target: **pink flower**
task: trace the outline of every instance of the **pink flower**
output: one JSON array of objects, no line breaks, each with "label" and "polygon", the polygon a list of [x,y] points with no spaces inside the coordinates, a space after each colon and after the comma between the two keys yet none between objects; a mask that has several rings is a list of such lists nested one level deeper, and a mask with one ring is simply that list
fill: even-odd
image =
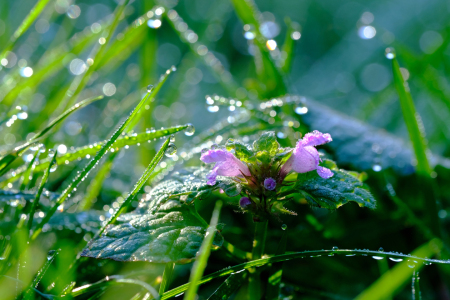
[{"label": "pink flower", "polygon": [[323,178],[329,178],[333,176],[333,174],[331,170],[327,168],[319,166],[320,158],[318,152],[314,146],[320,145],[333,141],[329,133],[323,134],[318,131],[314,131],[311,133],[309,133],[304,136],[303,139],[299,140],[291,156],[282,167],[281,172],[283,174],[287,174],[292,170],[298,173],[303,173],[308,172],[313,170],[317,170],[317,173]]},{"label": "pink flower", "polygon": [[224,176],[239,177],[243,177],[243,174],[247,176],[252,176],[246,164],[241,161],[237,158],[231,153],[225,150],[221,149],[211,149],[201,155],[201,160],[206,163],[216,163],[213,169],[207,176],[207,184],[212,185],[216,184],[216,177],[219,175]]}]

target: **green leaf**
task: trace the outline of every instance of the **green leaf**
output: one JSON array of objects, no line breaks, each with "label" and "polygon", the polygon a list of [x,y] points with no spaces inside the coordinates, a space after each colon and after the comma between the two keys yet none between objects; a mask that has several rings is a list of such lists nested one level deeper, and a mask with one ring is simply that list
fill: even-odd
[{"label": "green leaf", "polygon": [[234,141],[233,139],[229,139],[226,144],[226,147],[228,151],[234,150],[235,152],[235,156],[242,161],[247,162],[253,162],[255,159],[253,151],[249,150],[247,146],[247,145],[244,144],[238,141]]},{"label": "green leaf", "polygon": [[419,115],[416,110],[409,89],[408,82],[404,80],[396,56],[392,60],[392,64],[394,83],[398,93],[404,120],[406,124],[413,147],[417,163],[417,172],[422,175],[429,176],[432,170],[427,155],[427,142],[425,138],[425,134],[423,125]]},{"label": "green leaf", "polygon": [[[315,170],[305,173],[298,174],[298,178],[294,188],[292,189],[295,191],[299,190],[303,195],[309,204],[313,206],[326,208],[332,210],[336,209],[350,201],[354,201],[361,207],[368,207],[374,209],[376,206],[376,202],[370,192],[364,189],[364,185],[361,181],[344,170],[338,170],[336,169],[331,171],[335,174],[331,178],[325,179],[319,176]],[[333,163],[328,162],[324,164],[328,166]]]},{"label": "green leaf", "polygon": [[[157,263],[166,263],[171,262],[186,263],[194,259],[204,238],[208,224],[198,215],[194,205],[188,205],[184,200],[191,192],[195,193],[206,184],[204,179],[208,170],[199,170],[193,173],[188,171],[174,175],[170,179],[155,186],[146,198],[140,202],[139,207],[133,212],[121,215],[117,220],[117,224],[108,226],[101,237],[92,240],[82,254],[84,256],[99,258],[107,258],[122,261],[149,261]],[[221,246],[223,241],[221,235],[215,235],[214,246]],[[202,184],[196,177],[204,178]]]},{"label": "green leaf", "polygon": [[257,152],[264,151],[268,151],[270,155],[275,155],[278,151],[280,145],[279,144],[276,138],[275,133],[274,131],[270,131],[264,133],[260,136],[258,140],[254,141],[253,146],[254,151]]}]

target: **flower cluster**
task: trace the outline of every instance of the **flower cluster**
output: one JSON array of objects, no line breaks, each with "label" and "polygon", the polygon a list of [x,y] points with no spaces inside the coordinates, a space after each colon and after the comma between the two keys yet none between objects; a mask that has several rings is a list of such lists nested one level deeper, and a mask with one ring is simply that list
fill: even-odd
[{"label": "flower cluster", "polygon": [[240,205],[243,210],[252,212],[256,221],[263,215],[271,214],[273,203],[277,198],[282,187],[290,184],[283,181],[291,172],[302,173],[316,171],[319,176],[326,179],[334,175],[330,169],[319,165],[321,161],[318,151],[315,147],[332,141],[330,134],[315,131],[306,135],[298,141],[295,148],[281,148],[276,140],[274,132],[266,132],[256,141],[250,149],[245,145],[230,139],[227,143],[226,149],[221,148],[211,149],[202,153],[201,160],[206,163],[215,163],[213,169],[207,176],[207,184],[216,185],[217,176],[225,176],[229,177],[238,184],[243,187],[243,191],[246,195],[240,199]]}]

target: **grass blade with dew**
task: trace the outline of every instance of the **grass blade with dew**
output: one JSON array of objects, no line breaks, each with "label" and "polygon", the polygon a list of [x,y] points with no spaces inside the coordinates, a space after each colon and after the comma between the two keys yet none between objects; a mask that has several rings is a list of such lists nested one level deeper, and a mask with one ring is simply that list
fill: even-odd
[{"label": "grass blade with dew", "polygon": [[60,123],[67,117],[74,112],[90,104],[103,98],[103,96],[99,96],[97,97],[91,98],[81,101],[70,108],[57,117],[48,125],[42,130],[35,135],[28,141],[20,146],[16,147],[13,151],[3,157],[0,161],[0,177],[8,170],[7,167],[28,148],[28,147],[37,142],[47,133]]},{"label": "grass blade with dew", "polygon": [[[177,133],[178,132],[187,129],[190,125],[184,125],[137,134],[128,135],[118,138],[114,143],[111,148],[117,150],[142,143],[144,143]],[[70,162],[95,155],[107,141],[103,141],[75,149],[59,156],[56,161],[57,165],[67,164]],[[0,187],[4,186],[8,183],[13,182],[19,178],[26,169],[22,167],[13,171],[10,177],[9,177],[0,183]],[[35,165],[34,172],[40,172],[46,169],[50,161],[49,157],[40,161]]]},{"label": "grass blade with dew", "polygon": [[174,271],[175,263],[170,262],[165,265],[165,267],[162,279],[159,290],[159,295],[162,295],[166,291],[169,286],[171,282],[173,273]]},{"label": "grass blade with dew", "polygon": [[[122,133],[128,126],[133,120],[136,116],[138,112],[142,108],[149,98],[153,96],[151,89],[145,96],[138,104],[130,114],[128,118],[123,122],[110,138],[101,148],[94,157],[73,180],[56,201],[55,205],[53,206],[37,227],[35,231],[32,236],[33,241],[37,237],[42,230],[42,227],[48,222],[51,217],[56,211],[58,206],[62,204],[70,195],[75,188],[87,177],[90,172],[98,163],[100,159],[104,156],[106,152],[110,150],[114,151],[114,149],[111,149],[114,143]],[[163,82],[159,82],[157,86],[160,88]]]},{"label": "grass blade with dew", "polygon": [[[106,50],[106,47],[112,36],[117,26],[127,4],[128,4],[129,0],[122,0],[120,4],[117,7],[113,14],[114,16],[113,20],[109,26],[105,30],[106,35],[99,39],[100,47],[95,47],[89,57],[93,62],[82,75],[75,77],[61,102],[60,109],[64,110],[69,106],[75,101],[77,97],[84,88],[88,82],[91,76],[97,69],[99,62],[103,57]],[[100,39],[102,41],[100,44]]]},{"label": "grass blade with dew", "polygon": [[[423,266],[423,263],[413,263],[414,259],[406,259],[385,273],[376,281],[355,298],[356,300],[380,299],[384,299],[395,296],[395,295],[407,282],[413,276],[414,272],[418,272]],[[412,254],[412,256],[427,257],[433,256],[436,252],[436,244],[433,240],[416,249]]]},{"label": "grass blade with dew", "polygon": [[120,207],[101,228],[96,236],[100,236],[105,230],[108,225],[116,221],[120,214],[126,211],[137,194],[148,180],[154,169],[158,164],[166,152],[170,142],[170,138],[168,138],[161,147],[149,165],[135,185],[132,191],[128,195],[126,199],[123,202]]},{"label": "grass blade with dew", "polygon": [[401,72],[400,67],[395,54],[391,52],[386,55],[392,54],[392,67],[395,86],[398,94],[401,107],[406,126],[408,130],[409,134],[417,161],[417,172],[422,175],[429,176],[432,170],[430,164],[428,156],[427,142],[425,136],[424,127],[419,115],[416,110],[412,99],[407,81],[405,81]]},{"label": "grass blade with dew", "polygon": [[38,148],[32,158],[28,164],[26,169],[21,178],[20,186],[19,190],[21,191],[25,190],[30,180],[30,177],[32,173],[33,166],[36,160],[40,153],[40,149]]},{"label": "grass blade with dew", "polygon": [[33,293],[42,279],[57,255],[59,254],[58,251],[52,251],[48,253],[47,259],[42,267],[37,274],[34,279],[25,291],[24,291],[22,299],[25,300],[34,299],[33,294]]},{"label": "grass blade with dew", "polygon": [[9,41],[5,47],[2,51],[0,55],[0,60],[5,58],[7,52],[11,50],[14,46],[16,42],[29,28],[41,13],[51,0],[39,0],[31,10],[13,34]]},{"label": "grass blade with dew", "polygon": [[[437,259],[430,259],[426,257],[415,256],[423,253],[414,253],[415,255],[400,254],[397,252],[363,250],[339,249],[333,249],[331,250],[317,250],[288,253],[285,254],[251,261],[223,269],[203,277],[198,283],[200,285],[208,282],[216,278],[224,277],[237,272],[255,267],[260,267],[272,263],[288,261],[295,259],[316,257],[323,256],[327,256],[331,254],[338,255],[352,256],[356,255],[373,256],[394,259],[397,261],[402,261],[413,260],[420,264],[430,263],[450,265],[450,261]],[[187,290],[189,286],[189,282],[167,292],[162,296],[161,300],[170,298],[179,294]],[[442,242],[438,239],[433,239],[426,245],[434,251],[432,254],[438,253],[442,247]]]},{"label": "grass blade with dew", "polygon": [[209,300],[216,300],[229,299],[233,294],[235,292],[241,287],[245,280],[248,274],[248,272],[242,271],[244,272],[235,273],[230,275],[219,287],[208,299]]},{"label": "grass blade with dew", "polygon": [[30,231],[32,227],[33,224],[34,214],[39,203],[41,194],[42,194],[45,185],[47,181],[53,165],[56,163],[56,158],[58,153],[56,150],[53,155],[52,159],[49,165],[42,178],[36,194],[36,196],[32,204],[32,206],[30,210],[28,224],[28,230]]},{"label": "grass blade with dew", "polygon": [[276,65],[269,52],[277,49],[273,45],[274,40],[271,44],[259,31],[260,25],[259,21],[261,18],[261,14],[253,0],[231,0],[232,3],[238,16],[244,25],[244,29],[253,36],[251,39],[257,47],[259,51],[255,51],[255,62],[256,70],[259,80],[266,86],[261,95],[262,98],[268,98],[277,97],[287,93],[287,88],[280,70]]},{"label": "grass blade with dew", "polygon": [[[267,285],[266,294],[266,299],[269,300],[274,299],[278,299],[279,295],[280,286],[282,275],[283,262],[278,263],[274,263],[270,268],[270,272]],[[282,227],[283,232],[275,254],[276,255],[280,255],[284,254],[286,250],[287,236],[287,226],[283,224]]]},{"label": "grass blade with dew", "polygon": [[86,194],[81,202],[79,206],[79,211],[84,211],[89,210],[94,203],[95,198],[99,195],[104,181],[111,170],[113,166],[114,160],[119,152],[120,151],[116,151],[110,154],[86,189]]},{"label": "grass blade with dew", "polygon": [[188,285],[189,285],[188,289],[184,297],[184,300],[195,300],[200,280],[206,267],[207,261],[209,257],[213,240],[218,222],[220,212],[222,205],[222,201],[217,201],[212,215],[211,220],[204,239],[201,246],[195,261],[192,267],[190,278]]},{"label": "grass blade with dew", "polygon": [[285,20],[285,24],[288,26],[283,46],[282,47],[282,52],[286,54],[286,56],[283,61],[281,68],[284,74],[288,74],[291,68],[295,50],[295,41],[299,39],[301,35],[300,31],[299,24],[295,22],[292,22],[290,18],[286,16]]},{"label": "grass blade with dew", "polygon": [[83,294],[92,292],[93,291],[97,291],[104,288],[109,285],[120,284],[132,284],[140,286],[152,295],[156,299],[160,298],[157,291],[151,286],[145,282],[135,279],[130,279],[123,276],[115,275],[112,276],[108,276],[104,279],[92,284],[87,284],[77,288],[73,289],[70,295],[71,297],[75,297]]}]

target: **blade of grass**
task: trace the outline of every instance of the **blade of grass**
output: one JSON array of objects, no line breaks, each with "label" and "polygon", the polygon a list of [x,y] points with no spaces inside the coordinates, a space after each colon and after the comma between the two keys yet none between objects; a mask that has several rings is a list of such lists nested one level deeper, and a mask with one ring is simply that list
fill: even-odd
[{"label": "blade of grass", "polygon": [[418,270],[417,272],[415,269],[412,278],[411,288],[412,292],[412,300],[421,300],[422,298],[420,290],[420,286],[419,281],[420,279]]},{"label": "blade of grass", "polygon": [[128,209],[128,208],[145,183],[147,182],[154,169],[158,164],[164,155],[164,154],[168,147],[170,142],[170,138],[168,138],[161,147],[138,181],[135,185],[133,189],[128,195],[121,205],[119,209],[115,211],[115,212],[105,224],[99,231],[96,235],[96,237],[100,236],[106,229],[106,227],[116,221],[119,216]]},{"label": "blade of grass", "polygon": [[[142,143],[146,143],[163,137],[171,135],[186,129],[189,125],[183,125],[181,126],[173,127],[134,135],[119,137],[114,143],[111,148],[115,149],[115,151],[130,146]],[[103,141],[86,146],[78,148],[72,151],[69,151],[63,155],[59,156],[56,161],[57,165],[62,165],[77,160],[95,155],[107,141]],[[0,187],[4,186],[8,183],[13,182],[18,179],[25,170],[25,168],[19,168],[14,170],[12,175],[0,183]],[[50,162],[50,158],[46,158],[36,163],[34,170],[35,173],[45,170]]]},{"label": "blade of grass", "polygon": [[86,194],[84,198],[80,204],[79,209],[81,211],[85,211],[90,209],[93,204],[94,199],[99,195],[104,181],[112,168],[113,164],[115,158],[119,152],[115,151],[114,153],[110,154],[97,173],[89,185],[86,190],[87,190]]},{"label": "blade of grass", "polygon": [[208,299],[209,300],[216,300],[229,299],[232,295],[234,293],[241,287],[245,280],[248,274],[248,272],[238,272],[240,273],[231,274],[219,287]]},{"label": "blade of grass", "polygon": [[27,166],[27,167],[21,178],[21,181],[19,190],[21,191],[25,190],[30,180],[31,172],[32,174],[32,169],[37,157],[38,157],[40,153],[39,149],[38,148],[33,156],[33,157]]},{"label": "blade of grass", "polygon": [[167,289],[170,285],[172,278],[173,270],[174,272],[175,263],[167,263],[165,266],[164,272],[163,274],[162,281],[160,285],[159,291],[159,295],[162,295]]},{"label": "blade of grass", "polygon": [[[68,106],[72,105],[72,102],[76,100],[76,99],[80,93],[85,87],[94,71],[96,71],[99,64],[105,53],[107,44],[109,43],[123,13],[125,8],[129,1],[130,0],[122,0],[120,4],[117,7],[113,14],[114,16],[113,20],[109,26],[105,30],[104,37],[103,35],[104,42],[100,43],[99,47],[94,49],[90,56],[93,62],[83,74],[75,77],[60,104],[60,109],[65,110]],[[56,110],[57,115],[60,110]]]},{"label": "blade of grass", "polygon": [[[143,108],[144,104],[153,94],[150,90],[130,114],[128,118],[124,121],[105,144],[101,148],[96,155],[73,180],[56,201],[55,205],[48,212],[36,229],[32,236],[33,241],[39,234],[42,230],[42,228],[49,220],[56,211],[58,206],[62,204],[72,192],[80,183],[90,172],[97,164],[100,159],[104,156],[106,152],[110,150],[114,151],[114,149],[111,149],[114,143],[122,133],[134,119],[138,111]],[[162,84],[162,82],[158,82],[158,86]]]},{"label": "blade of grass", "polygon": [[90,98],[79,102],[64,112],[56,118],[47,126],[30,139],[29,141],[17,147],[10,153],[3,157],[0,161],[0,177],[8,170],[7,167],[18,157],[22,155],[22,154],[28,147],[37,142],[47,133],[60,123],[68,116],[75,111],[84,107],[98,100],[103,99],[103,96],[99,96],[94,98]]},{"label": "blade of grass", "polygon": [[30,231],[32,227],[33,224],[34,214],[40,200],[40,197],[43,191],[45,185],[48,179],[51,169],[53,165],[56,161],[56,158],[58,153],[56,150],[52,158],[51,162],[48,167],[42,178],[35,198],[32,204],[32,206],[30,210],[28,224],[28,230]]},{"label": "blade of grass", "polygon": [[[283,263],[275,263],[271,265],[268,281],[266,293],[266,299],[269,300],[274,299],[278,299],[279,295],[280,283],[281,283]],[[287,227],[283,231],[281,238],[276,251],[276,255],[280,255],[284,254],[286,250],[287,234]]]},{"label": "blade of grass", "polygon": [[[415,264],[406,260],[402,261],[404,262],[399,263],[393,268],[384,274],[368,288],[358,295],[355,299],[359,300],[374,299],[385,299],[394,296],[406,283],[406,281],[412,277],[414,272],[418,272],[423,266],[423,264]],[[412,254],[412,256],[428,257],[433,255],[436,251],[436,245],[433,240],[416,249]],[[412,269],[410,266],[411,264],[415,266]]]},{"label": "blade of grass", "polygon": [[[338,250],[319,250],[288,253],[281,255],[255,260],[226,268],[203,277],[198,283],[200,285],[208,282],[214,279],[226,276],[240,271],[246,269],[263,266],[272,263],[287,261],[294,259],[318,256],[327,256],[331,254],[338,255],[353,255],[378,256],[386,258],[390,258],[406,260],[412,260],[417,261],[418,264],[430,263],[450,265],[450,261],[426,258],[413,255],[400,254],[396,252],[391,252],[362,250],[340,249]],[[160,300],[168,299],[177,295],[187,290],[189,283],[173,289],[163,294]],[[433,251],[432,254],[438,253],[442,247],[442,241],[435,239],[426,244]],[[421,253],[417,253],[417,255],[421,255]]]},{"label": "blade of grass", "polygon": [[282,47],[282,52],[284,52],[286,56],[283,62],[281,69],[284,74],[285,74],[289,73],[292,65],[292,61],[294,56],[294,52],[295,40],[292,35],[296,32],[300,32],[298,27],[300,27],[296,23],[291,21],[290,17],[286,17],[285,22],[288,28],[286,34],[283,46]]},{"label": "blade of grass", "polygon": [[402,74],[396,57],[392,57],[392,67],[395,87],[399,96],[399,99],[403,115],[409,134],[417,161],[417,172],[424,176],[429,176],[432,170],[429,161],[427,153],[428,153],[427,146],[423,125],[419,115],[416,110],[409,89],[408,83],[404,79]]},{"label": "blade of grass", "polygon": [[187,291],[184,297],[184,300],[194,300],[196,297],[196,295],[201,278],[206,267],[207,261],[209,257],[213,240],[218,222],[220,212],[222,205],[222,201],[217,201],[212,215],[211,220],[204,239],[201,246],[196,259],[193,265],[189,282],[189,286]]},{"label": "blade of grass", "polygon": [[4,48],[0,55],[0,60],[4,58],[6,56],[6,52],[10,51],[14,46],[17,40],[24,34],[37,18],[48,4],[51,0],[39,0],[31,10],[13,34]]}]

